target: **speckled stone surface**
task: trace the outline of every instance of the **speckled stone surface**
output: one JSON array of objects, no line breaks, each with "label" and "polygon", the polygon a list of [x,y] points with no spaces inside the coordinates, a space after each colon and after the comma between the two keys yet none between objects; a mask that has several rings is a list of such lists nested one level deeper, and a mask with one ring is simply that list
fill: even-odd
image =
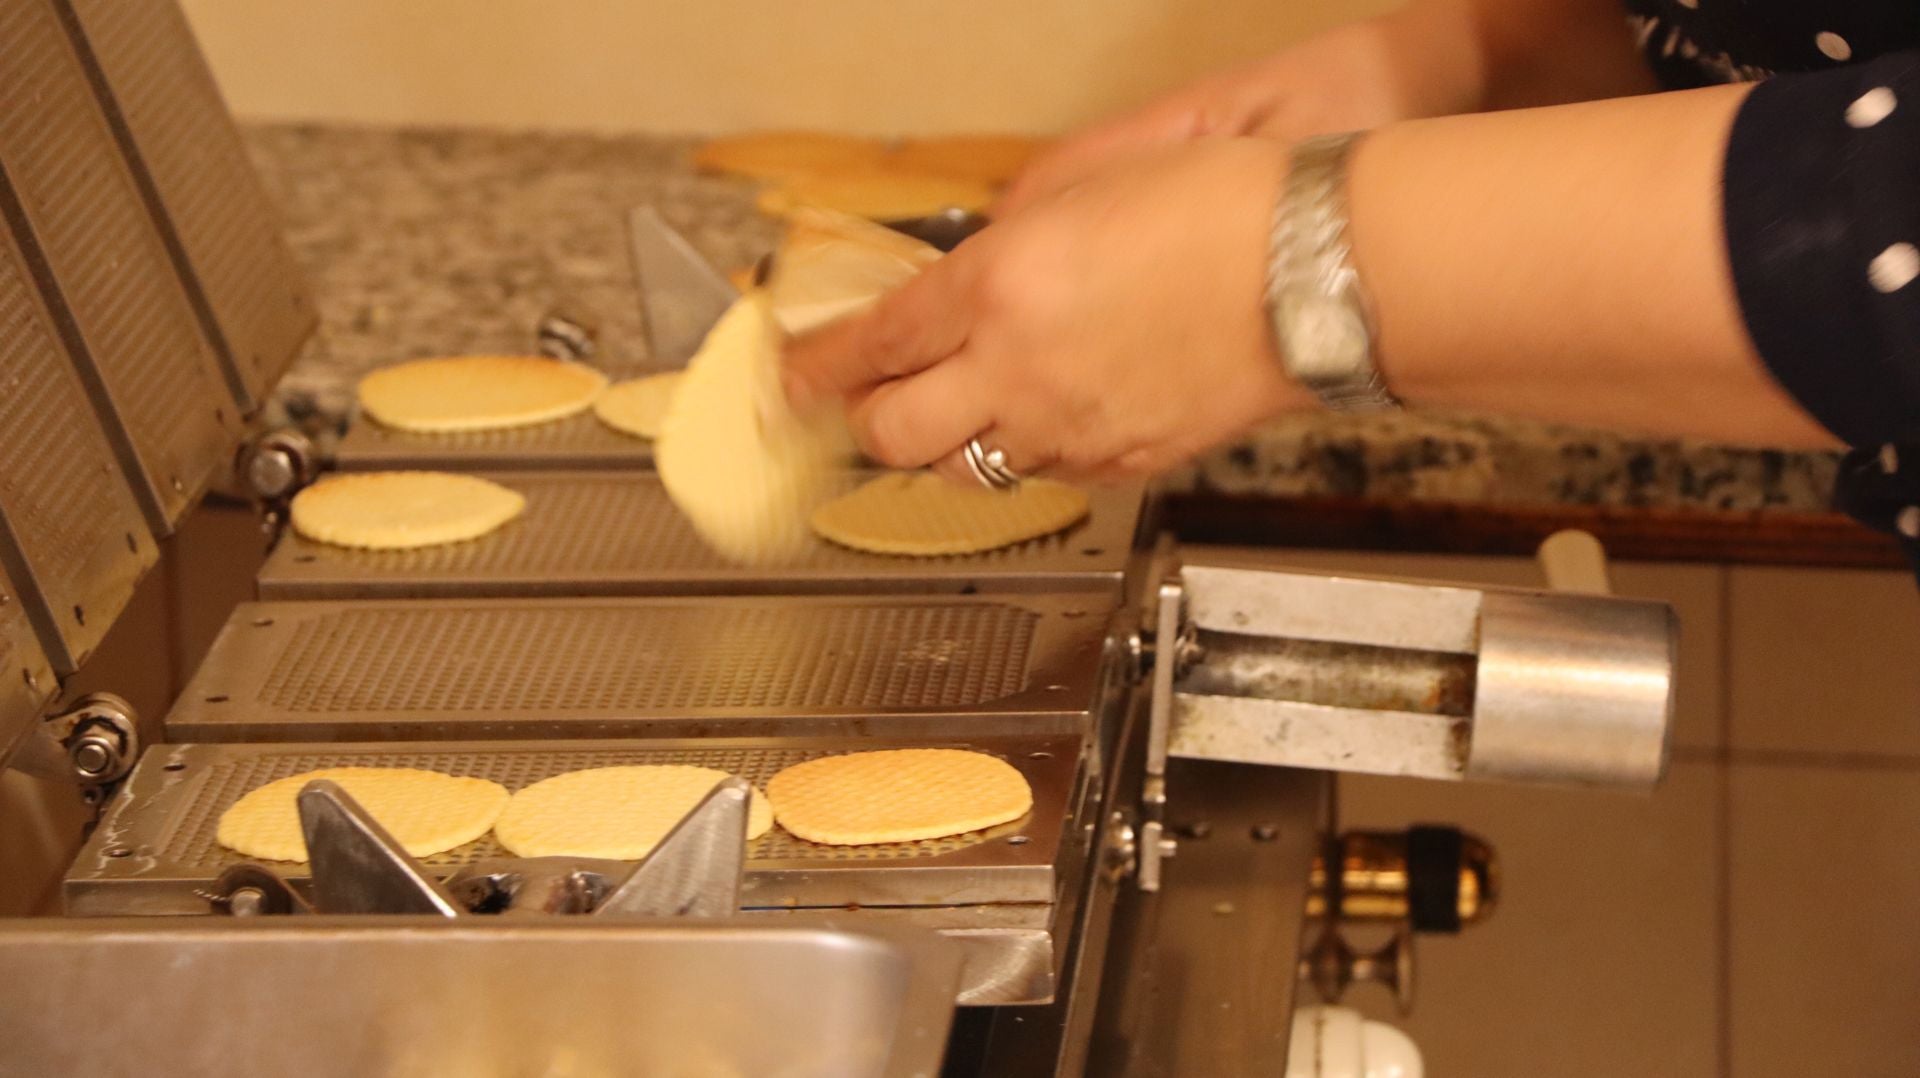
[{"label": "speckled stone surface", "polygon": [[[280,406],[313,424],[338,426],[351,408],[353,383],[362,372],[385,363],[431,354],[531,350],[534,323],[556,305],[589,313],[609,356],[643,359],[640,319],[624,239],[623,214],[633,206],[652,203],[722,270],[748,265],[772,243],[776,229],[752,210],[749,185],[692,174],[682,140],[542,134],[380,130],[263,124],[246,131],[257,163],[287,217],[288,234],[319,295],[322,326],[281,388]],[[1244,495],[1349,495],[1383,500],[1813,510],[1826,508],[1836,466],[1833,454],[1739,450],[1473,417],[1398,415],[1383,418],[1310,415],[1281,421],[1170,476],[1180,488]]]}]

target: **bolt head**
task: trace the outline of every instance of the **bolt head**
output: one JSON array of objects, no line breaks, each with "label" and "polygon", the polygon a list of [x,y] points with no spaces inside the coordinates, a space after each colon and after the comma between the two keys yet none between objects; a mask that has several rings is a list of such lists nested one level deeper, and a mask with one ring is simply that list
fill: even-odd
[{"label": "bolt head", "polygon": [[288,492],[297,480],[297,466],[291,455],[283,449],[267,448],[253,455],[248,462],[247,480],[255,493],[263,497],[276,497]]},{"label": "bolt head", "polygon": [[111,771],[115,762],[115,751],[101,739],[89,737],[76,744],[71,751],[70,757],[76,769],[83,775],[89,777],[103,776]]}]

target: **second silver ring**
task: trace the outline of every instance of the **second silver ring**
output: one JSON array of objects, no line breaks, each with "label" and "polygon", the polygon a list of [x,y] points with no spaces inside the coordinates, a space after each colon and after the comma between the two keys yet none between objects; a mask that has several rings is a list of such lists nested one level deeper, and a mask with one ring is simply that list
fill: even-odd
[{"label": "second silver ring", "polygon": [[1022,477],[1008,466],[1005,452],[998,448],[987,448],[978,437],[968,439],[963,447],[962,456],[970,471],[979,482],[993,490],[1011,490],[1020,484]]}]

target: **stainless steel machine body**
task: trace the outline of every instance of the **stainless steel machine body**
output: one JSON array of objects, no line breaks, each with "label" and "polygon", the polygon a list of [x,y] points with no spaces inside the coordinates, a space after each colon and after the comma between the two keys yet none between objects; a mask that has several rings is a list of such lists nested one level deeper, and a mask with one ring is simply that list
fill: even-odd
[{"label": "stainless steel machine body", "polygon": [[[415,916],[245,919],[158,918],[88,922],[30,921],[0,923],[0,980],[37,989],[15,993],[0,1013],[0,1068],[30,1060],[37,1074],[250,1076],[264,1074],[325,1076],[481,1074],[790,1074],[800,1078],[928,1078],[938,1072],[948,1036],[959,957],[922,934],[871,926],[769,924],[754,920],[690,923],[474,918],[451,924]],[[104,1022],[86,1019],[136,985],[140,1002]]]},{"label": "stainless steel machine body", "polygon": [[[701,548],[647,471],[647,444],[601,428],[590,416],[499,434],[419,437],[356,426],[339,447],[337,468],[438,467],[485,473],[526,492],[524,518],[474,542],[409,553],[345,552],[286,536],[147,748],[126,703],[104,694],[55,703],[213,471],[235,456],[239,422],[269,390],[312,320],[311,307],[174,5],[0,0],[0,757],[66,777],[100,807],[98,823],[62,882],[68,918],[0,923],[0,977],[36,990],[0,1009],[0,1073],[658,1072],[677,1067],[798,1075],[1281,1073],[1298,975],[1336,993],[1365,970],[1393,981],[1405,949],[1355,956],[1331,934],[1347,909],[1342,890],[1377,869],[1322,841],[1331,779],[1318,768],[1645,784],[1658,776],[1669,704],[1671,623],[1662,609],[1587,598],[1205,569],[1150,553],[1155,503],[1139,489],[1099,493],[1091,518],[1060,535],[973,557],[893,560],[820,544],[796,565],[748,571]],[[265,781],[340,763],[429,767],[518,787],[567,770],[623,763],[701,763],[762,785],[781,767],[827,754],[919,745],[969,748],[999,756],[1027,776],[1035,803],[1025,819],[966,835],[917,843],[821,847],[777,830],[749,844],[738,867],[691,855],[686,913],[738,905],[723,921],[633,920],[621,908],[660,912],[659,896],[597,914],[590,880],[643,877],[509,857],[490,838],[414,860],[337,788],[315,783],[300,794],[313,868],[245,862],[213,841],[220,814]],[[663,362],[677,361],[727,293],[657,218],[635,215],[640,274],[662,289],[648,305]],[[308,454],[287,437],[250,443],[248,476],[274,500],[312,476]],[[1406,872],[1372,904],[1399,918],[1409,908],[1445,921],[1451,891],[1415,887]],[[487,907],[485,888],[511,878],[539,894]],[[140,1003],[104,1024],[93,1011],[138,984]],[[719,826],[704,815],[682,822],[720,853]],[[593,342],[561,325],[551,335],[580,355]],[[1434,878],[1492,880],[1450,862]]]},{"label": "stainless steel machine body", "polygon": [[1162,588],[1163,602],[1181,604],[1181,660],[1157,671],[1173,693],[1165,737],[1170,755],[1454,779],[1470,777],[1652,787],[1665,770],[1678,622],[1665,604],[1541,592],[1186,566],[1177,589]]},{"label": "stainless steel machine body", "polygon": [[[711,550],[673,506],[653,472],[496,473],[489,476],[527,497],[526,512],[485,541],[406,551],[353,550],[287,535],[259,573],[259,590],[263,599],[342,599],[477,596],[782,594],[892,592],[907,594],[1084,590],[1116,597],[1143,524],[1144,492],[1138,485],[1094,491],[1089,518],[1063,532],[986,554],[932,558],[905,558],[865,553],[815,539],[801,556],[774,567],[734,565]],[[842,480],[849,489],[878,473],[854,470]]]}]

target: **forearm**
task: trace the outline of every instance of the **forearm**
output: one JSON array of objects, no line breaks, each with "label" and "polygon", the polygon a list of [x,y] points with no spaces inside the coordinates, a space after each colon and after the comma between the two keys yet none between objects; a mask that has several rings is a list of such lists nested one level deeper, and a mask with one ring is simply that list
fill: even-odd
[{"label": "forearm", "polygon": [[1381,366],[1397,392],[1414,405],[1483,411],[1752,444],[1829,445],[1833,440],[1771,380],[1746,334],[1726,261],[1720,202],[1722,160],[1728,132],[1746,87],[1729,87],[1531,110],[1408,122],[1378,129],[1355,151],[1349,181],[1355,261],[1375,303]]}]

